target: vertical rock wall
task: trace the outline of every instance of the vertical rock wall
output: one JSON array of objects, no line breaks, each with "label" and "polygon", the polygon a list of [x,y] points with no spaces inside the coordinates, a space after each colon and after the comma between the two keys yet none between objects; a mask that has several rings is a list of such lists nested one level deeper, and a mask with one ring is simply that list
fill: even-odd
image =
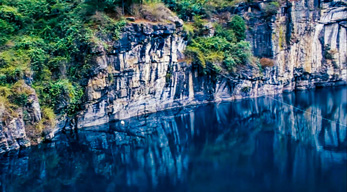
[{"label": "vertical rock wall", "polygon": [[135,116],[167,109],[172,107],[190,104],[194,98],[194,93],[192,87],[191,66],[179,61],[183,59],[183,54],[186,44],[182,30],[182,24],[178,20],[176,23],[166,24],[156,24],[146,23],[138,24],[134,23],[125,27],[120,40],[114,43],[112,50],[108,52],[104,51],[100,54],[96,60],[99,67],[95,70],[96,76],[89,80],[87,91],[88,102],[85,107],[87,108],[81,115],[79,122],[80,127],[102,124],[114,119],[123,119]]},{"label": "vertical rock wall", "polygon": [[96,61],[95,78],[90,79],[87,89],[88,101],[85,106],[85,110],[79,116],[78,126],[82,127],[99,125],[114,120],[122,119],[177,107],[215,101],[240,99],[246,97],[256,97],[269,94],[275,94],[296,89],[303,89],[333,85],[346,84],[347,72],[346,50],[347,44],[346,28],[347,16],[347,9],[344,3],[332,2],[324,3],[312,0],[302,0],[298,1],[289,1],[282,5],[277,14],[270,15],[264,11],[267,6],[263,3],[257,3],[240,6],[236,11],[246,19],[248,26],[247,39],[252,45],[254,56],[272,58],[275,62],[275,66],[264,68],[262,72],[250,66],[246,66],[240,71],[238,77],[227,77],[216,74],[202,74],[198,66],[192,66],[185,63],[183,53],[186,45],[185,34],[182,30],[182,23],[178,20],[172,24],[134,23],[129,25],[125,28],[119,41],[115,42],[111,51],[105,51],[101,46]]},{"label": "vertical rock wall", "polygon": [[261,3],[250,5],[252,12],[247,12],[241,9],[240,14],[243,14],[249,25],[248,35],[248,39],[252,44],[254,55],[260,57],[272,58],[276,62],[275,66],[278,70],[276,72],[277,80],[283,84],[283,90],[289,90],[313,88],[319,86],[325,86],[335,84],[345,84],[347,79],[347,36],[346,32],[347,12],[346,2],[342,1],[321,2],[320,0],[299,0],[295,1],[288,1],[281,6],[276,15],[266,15],[266,3]]},{"label": "vertical rock wall", "polygon": [[23,86],[32,92],[28,98],[29,103],[27,103],[25,107],[16,109],[18,110],[10,109],[6,108],[4,105],[0,104],[0,153],[8,152],[9,151],[18,149],[21,147],[27,147],[31,145],[31,140],[30,142],[29,136],[32,134],[30,128],[33,128],[33,124],[39,122],[41,119],[41,111],[37,96],[34,89],[29,86],[25,84]]},{"label": "vertical rock wall", "polygon": [[[290,79],[296,79],[295,84],[289,84],[290,89],[303,89],[332,83],[347,79],[347,37],[345,24],[347,21],[347,6],[339,6],[336,2],[324,3],[319,6],[312,1],[298,1],[289,5],[291,11],[282,16],[274,23],[275,25],[275,37],[273,41],[276,46],[274,46],[274,54],[279,67],[279,72],[283,74],[283,78]],[[285,25],[283,17],[287,17],[291,18],[290,22],[292,23],[289,27]],[[286,16],[288,14],[291,16]]]}]

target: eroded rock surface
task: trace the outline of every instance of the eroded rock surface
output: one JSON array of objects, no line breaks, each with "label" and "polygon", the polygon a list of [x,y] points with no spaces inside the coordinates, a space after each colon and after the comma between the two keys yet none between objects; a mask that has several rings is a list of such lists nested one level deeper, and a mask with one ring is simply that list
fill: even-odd
[{"label": "eroded rock surface", "polygon": [[324,2],[315,0],[303,0],[299,1],[291,1],[281,6],[277,14],[269,16],[264,14],[264,10],[261,5],[250,5],[252,11],[247,13],[245,8],[239,12],[244,15],[251,29],[248,32],[248,39],[252,44],[254,54],[259,57],[274,58],[277,69],[275,76],[277,80],[283,84],[283,89],[288,90],[313,88],[319,86],[329,86],[333,84],[346,84],[347,76],[347,36],[346,32],[347,12],[347,8],[345,3],[341,1]]},{"label": "eroded rock surface", "polygon": [[21,147],[27,147],[31,145],[31,143],[27,133],[32,124],[41,121],[41,111],[37,96],[34,89],[29,86],[25,84],[22,86],[26,89],[30,90],[32,94],[30,94],[28,98],[28,102],[24,108],[20,108],[12,112],[9,111],[4,105],[0,105],[0,153],[7,152],[13,150],[19,149]]},{"label": "eroded rock surface", "polygon": [[300,89],[346,84],[347,74],[347,37],[346,33],[347,9],[343,4],[334,2],[322,3],[310,0],[289,2],[281,7],[277,14],[269,15],[264,12],[264,3],[258,3],[239,6],[236,11],[245,18],[249,27],[246,38],[251,42],[254,55],[258,57],[273,58],[275,65],[271,67],[265,67],[262,71],[253,66],[244,66],[239,69],[236,76],[227,77],[216,74],[203,74],[199,66],[188,65],[184,59],[184,52],[187,42],[180,22],[170,24],[136,23],[130,24],[125,28],[119,41],[115,42],[111,51],[106,51],[102,48],[96,61],[98,66],[95,70],[95,76],[89,80],[87,91],[88,97],[88,102],[85,106],[85,110],[80,114],[79,127],[93,126],[102,124],[113,120],[124,119],[171,108],[214,101],[231,100],[273,94]]}]

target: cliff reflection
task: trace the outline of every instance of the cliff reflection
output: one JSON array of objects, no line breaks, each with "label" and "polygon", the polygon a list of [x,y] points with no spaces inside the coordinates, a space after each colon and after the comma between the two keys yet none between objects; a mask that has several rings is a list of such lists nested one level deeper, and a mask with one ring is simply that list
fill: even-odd
[{"label": "cliff reflection", "polygon": [[347,109],[347,88],[339,88],[289,94],[188,108],[163,112],[126,120],[124,125],[117,121],[103,126],[84,128],[75,133],[60,134],[54,142],[0,157],[0,190],[5,191],[201,191],[268,191],[346,191],[347,133],[346,121]]}]

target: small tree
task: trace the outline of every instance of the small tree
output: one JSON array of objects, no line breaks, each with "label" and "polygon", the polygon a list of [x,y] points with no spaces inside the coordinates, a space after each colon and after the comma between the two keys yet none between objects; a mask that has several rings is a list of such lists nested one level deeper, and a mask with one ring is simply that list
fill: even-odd
[{"label": "small tree", "polygon": [[235,15],[234,17],[233,15],[231,22],[229,22],[229,27],[234,31],[237,41],[241,41],[245,39],[246,37],[246,24],[242,17]]}]

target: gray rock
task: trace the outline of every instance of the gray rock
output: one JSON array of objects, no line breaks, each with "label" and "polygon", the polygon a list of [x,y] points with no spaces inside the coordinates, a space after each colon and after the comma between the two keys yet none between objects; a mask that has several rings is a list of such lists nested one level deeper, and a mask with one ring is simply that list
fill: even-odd
[{"label": "gray rock", "polygon": [[[17,113],[16,117],[11,116],[11,115],[4,106],[0,104],[0,154],[11,150],[15,150],[21,147],[27,147],[31,145],[31,143],[26,133],[26,127],[31,126],[41,120],[41,111],[37,96],[34,89],[24,83],[22,88],[29,90],[32,94],[28,95],[28,101],[26,106],[18,109],[15,113]],[[25,117],[24,119],[23,111],[25,111]]]},{"label": "gray rock", "polygon": [[[237,9],[244,18],[248,18],[247,23],[249,27],[247,38],[252,44],[254,56],[272,58],[277,66],[264,68],[262,73],[258,69],[250,66],[238,71],[239,77],[234,77],[199,75],[199,69],[179,61],[184,59],[184,52],[187,42],[180,32],[182,24],[180,20],[172,21],[176,24],[133,24],[126,27],[120,41],[116,42],[112,54],[104,53],[107,57],[104,63],[116,70],[102,77],[94,77],[90,79],[90,84],[98,84],[87,88],[89,101],[85,106],[86,110],[82,112],[79,121],[79,127],[94,126],[107,122],[155,112],[171,108],[215,101],[231,100],[279,93],[296,89],[304,89],[336,84],[344,84],[343,74],[347,74],[345,61],[346,55],[346,39],[344,23],[345,9],[340,7],[334,7],[331,3],[322,14],[315,7],[313,0],[307,0],[306,5],[299,2],[292,2],[292,7],[285,7],[280,14],[275,15],[270,19],[264,18],[262,6],[253,5],[252,12],[244,12],[248,8]],[[320,49],[329,43],[332,49],[337,49],[335,68],[327,61],[323,59],[324,50]],[[206,36],[214,36],[214,30],[211,24],[204,26],[208,32]],[[115,78],[111,82],[105,79],[109,74]],[[246,15],[252,13],[252,18]]]},{"label": "gray rock", "polygon": [[1,126],[0,129],[0,153],[7,152],[7,151],[19,149],[21,147],[27,147],[31,145],[29,140],[26,135],[24,123],[22,119],[18,118],[13,118],[9,123],[7,126]]}]

